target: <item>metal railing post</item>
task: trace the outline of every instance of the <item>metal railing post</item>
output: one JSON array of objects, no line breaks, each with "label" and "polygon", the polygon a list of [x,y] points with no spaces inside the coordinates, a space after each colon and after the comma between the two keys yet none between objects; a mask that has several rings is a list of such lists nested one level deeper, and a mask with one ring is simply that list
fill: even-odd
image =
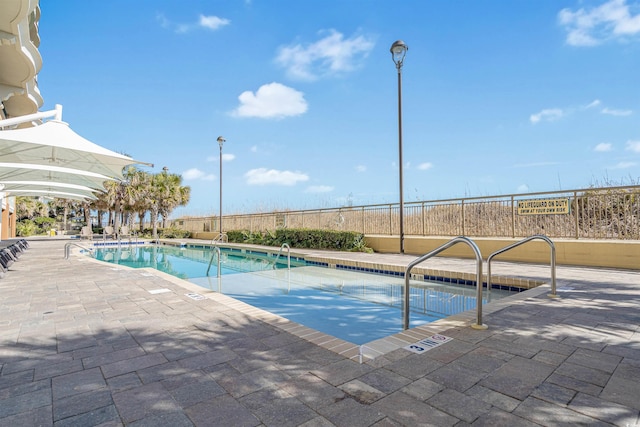
[{"label": "metal railing post", "polygon": [[499,255],[523,244],[536,239],[542,240],[548,243],[550,247],[551,257],[550,255],[551,277],[551,294],[547,294],[549,298],[557,298],[556,289],[556,253],[555,246],[551,240],[547,236],[541,235],[533,235],[496,251],[487,258],[487,287],[489,292],[492,285],[491,280],[492,276],[491,269],[491,262],[495,256]]},{"label": "metal railing post", "polygon": [[478,246],[469,238],[463,236],[459,236],[411,262],[407,267],[405,271],[405,278],[403,308],[403,327],[405,330],[409,328],[410,320],[410,273],[412,268],[416,265],[434,256],[458,243],[466,243],[474,251],[476,258],[476,296],[477,302],[476,306],[477,312],[476,324],[471,325],[475,329],[487,329],[488,327],[482,323],[482,290],[483,286],[482,265],[482,257]]}]

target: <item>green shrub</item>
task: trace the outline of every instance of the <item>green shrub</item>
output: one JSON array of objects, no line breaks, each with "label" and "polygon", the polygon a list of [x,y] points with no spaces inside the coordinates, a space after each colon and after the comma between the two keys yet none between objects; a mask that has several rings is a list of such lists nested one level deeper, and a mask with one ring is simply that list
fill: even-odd
[{"label": "green shrub", "polygon": [[363,233],[344,231],[318,230],[307,229],[279,229],[275,231],[260,232],[240,231],[231,231],[227,233],[230,243],[244,243],[278,247],[285,243],[292,247],[315,249],[325,249],[347,251],[372,252],[372,249],[366,247]]},{"label": "green shrub", "polygon": [[177,228],[169,227],[171,228],[160,229],[158,230],[158,234],[160,238],[189,238],[191,234],[189,231],[183,230]]},{"label": "green shrub", "polygon": [[52,228],[56,221],[55,218],[45,217],[37,217],[33,220],[37,226],[44,231],[46,231]]},{"label": "green shrub", "polygon": [[34,221],[27,219],[21,221],[16,223],[16,235],[22,237],[32,236],[37,233],[38,228]]}]

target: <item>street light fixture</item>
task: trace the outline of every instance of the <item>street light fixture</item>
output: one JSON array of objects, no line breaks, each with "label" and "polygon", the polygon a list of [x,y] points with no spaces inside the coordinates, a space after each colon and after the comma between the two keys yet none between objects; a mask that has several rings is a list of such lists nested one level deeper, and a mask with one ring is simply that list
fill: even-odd
[{"label": "street light fixture", "polygon": [[404,211],[403,188],[403,156],[402,133],[402,84],[401,71],[405,56],[408,50],[408,46],[401,40],[397,40],[391,46],[390,51],[392,55],[392,59],[396,66],[398,78],[398,130],[399,152],[399,200],[400,198],[399,213],[400,253],[404,253]]},{"label": "street light fixture", "polygon": [[222,155],[223,143],[227,141],[224,137],[220,136],[216,139],[219,145],[219,168],[220,172],[219,187],[220,185],[219,194],[219,234],[218,239],[222,239],[222,231],[223,233],[222,224]]}]

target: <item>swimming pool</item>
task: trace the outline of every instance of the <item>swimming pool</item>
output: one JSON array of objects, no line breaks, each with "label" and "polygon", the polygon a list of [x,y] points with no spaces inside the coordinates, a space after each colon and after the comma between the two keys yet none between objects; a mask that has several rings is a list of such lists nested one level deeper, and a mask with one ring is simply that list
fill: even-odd
[{"label": "swimming pool", "polygon": [[[94,256],[98,259],[132,267],[151,267],[189,281],[204,288],[219,292],[308,327],[359,345],[402,331],[402,304],[404,281],[402,277],[326,268],[300,258],[292,258],[292,268],[288,271],[285,257],[274,264],[275,256],[266,252],[223,249],[221,259],[221,278],[216,277],[216,260],[212,264],[210,276],[205,275],[212,253],[209,248],[157,246],[97,249]],[[475,287],[434,282],[412,281],[410,293],[411,328],[476,308],[476,294]],[[490,295],[483,295],[483,303],[514,294],[508,291],[492,290]]]}]

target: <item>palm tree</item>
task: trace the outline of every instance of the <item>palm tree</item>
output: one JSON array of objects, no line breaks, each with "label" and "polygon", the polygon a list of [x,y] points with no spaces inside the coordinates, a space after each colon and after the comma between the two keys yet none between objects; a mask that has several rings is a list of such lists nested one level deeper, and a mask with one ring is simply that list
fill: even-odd
[{"label": "palm tree", "polygon": [[158,216],[162,214],[163,220],[163,229],[166,224],[166,220],[175,207],[185,205],[188,203],[190,196],[190,187],[186,186],[182,186],[182,176],[168,173],[168,168],[165,167],[161,173],[153,175],[149,195],[151,218],[153,229],[153,237],[157,239],[157,224]]},{"label": "palm tree", "polygon": [[33,219],[35,215],[36,209],[36,201],[33,197],[17,196],[16,199],[16,217],[18,220],[25,219]]}]

